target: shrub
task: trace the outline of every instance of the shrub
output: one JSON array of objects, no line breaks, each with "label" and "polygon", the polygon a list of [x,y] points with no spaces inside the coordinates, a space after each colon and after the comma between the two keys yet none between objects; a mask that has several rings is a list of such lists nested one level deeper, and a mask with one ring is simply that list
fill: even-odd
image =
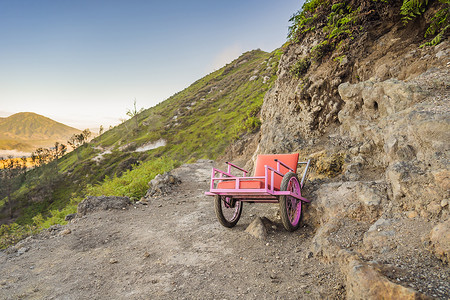
[{"label": "shrub", "polygon": [[439,0],[445,5],[440,9],[439,9],[433,17],[430,26],[426,29],[425,37],[434,36],[432,40],[420,46],[433,46],[439,44],[450,29],[450,0]]},{"label": "shrub", "polygon": [[37,232],[35,227],[28,225],[23,226],[16,223],[8,224],[4,224],[0,226],[0,249],[4,249],[11,245],[15,244],[22,239],[36,232]]},{"label": "shrub", "polygon": [[311,58],[315,61],[319,61],[329,52],[333,49],[331,45],[329,44],[328,40],[324,40],[326,41],[323,41],[317,45],[311,48],[310,52]]},{"label": "shrub", "polygon": [[171,170],[178,164],[170,158],[162,157],[157,159],[143,163],[138,166],[135,165],[132,170],[128,170],[119,177],[115,176],[111,178],[107,176],[105,178],[100,184],[94,185],[88,185],[86,189],[86,195],[99,196],[103,195],[108,196],[126,196],[132,198],[139,198],[145,195],[148,188],[148,182],[153,179],[157,175]]},{"label": "shrub", "polygon": [[253,117],[249,117],[245,122],[245,126],[247,130],[247,132],[253,132],[257,131],[260,127],[262,123],[261,122],[260,118],[255,116],[251,116]]},{"label": "shrub", "polygon": [[301,10],[297,11],[289,20],[292,24],[288,29],[288,39],[295,42],[300,34],[304,33],[311,30],[315,30],[315,27],[312,25],[317,18],[319,14],[315,13],[318,8],[329,4],[329,0],[309,0],[304,3]]},{"label": "shrub", "polygon": [[290,70],[292,75],[297,78],[301,78],[308,70],[310,66],[311,62],[310,58],[308,57],[304,58],[303,58],[298,61],[292,66]]}]

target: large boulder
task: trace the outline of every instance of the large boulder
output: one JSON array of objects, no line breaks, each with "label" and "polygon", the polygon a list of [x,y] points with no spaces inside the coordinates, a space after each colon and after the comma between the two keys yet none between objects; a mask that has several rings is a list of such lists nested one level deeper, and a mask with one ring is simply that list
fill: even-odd
[{"label": "large boulder", "polygon": [[95,197],[93,196],[89,196],[80,203],[78,205],[77,211],[78,215],[82,216],[94,211],[114,209],[123,209],[127,207],[131,202],[128,197],[108,196],[99,196]]},{"label": "large boulder", "polygon": [[159,174],[153,179],[149,182],[149,188],[146,194],[143,198],[148,200],[150,198],[155,196],[159,196],[168,194],[174,187],[175,186],[181,183],[181,180],[177,177],[171,174],[170,172],[167,172],[163,174]]},{"label": "large boulder", "polygon": [[413,300],[422,299],[431,299],[431,298],[413,290],[394,283],[378,272],[369,264],[357,260],[353,260],[348,264],[347,283],[347,299],[401,299],[405,300],[409,299]]}]

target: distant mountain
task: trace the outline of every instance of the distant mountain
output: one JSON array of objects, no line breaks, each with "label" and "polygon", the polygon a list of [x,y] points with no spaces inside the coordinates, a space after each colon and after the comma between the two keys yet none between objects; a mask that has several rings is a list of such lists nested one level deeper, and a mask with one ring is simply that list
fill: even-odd
[{"label": "distant mountain", "polygon": [[22,112],[10,116],[6,118],[0,118],[0,149],[7,150],[12,150],[31,151],[38,147],[47,147],[53,145],[56,141],[65,143],[70,136],[81,131],[80,130],[63,124],[41,115],[30,112]]}]

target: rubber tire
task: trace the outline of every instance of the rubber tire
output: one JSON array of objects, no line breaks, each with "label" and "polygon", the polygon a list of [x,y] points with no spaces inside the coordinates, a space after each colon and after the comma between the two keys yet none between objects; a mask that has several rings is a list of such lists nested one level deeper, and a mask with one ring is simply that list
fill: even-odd
[{"label": "rubber tire", "polygon": [[[280,214],[283,225],[284,226],[286,230],[291,232],[297,230],[299,227],[303,214],[302,206],[302,202],[300,200],[300,217],[298,222],[295,226],[291,224],[287,211],[287,196],[280,196],[279,198],[280,210]],[[295,177],[298,183],[298,184],[300,188],[300,182],[299,182],[297,174],[296,174],[292,172],[289,172],[284,175],[280,187],[280,191],[286,191],[288,187],[289,182],[293,176],[294,177]]]},{"label": "rubber tire", "polygon": [[[231,221],[226,219],[222,211],[222,196],[217,195],[216,194],[214,204],[215,202],[215,212],[218,219],[221,225],[225,226],[223,227],[231,228],[235,226],[239,220],[242,212],[243,202],[239,201],[240,205],[236,216],[234,220]],[[239,202],[236,202],[236,206],[237,204]]]}]

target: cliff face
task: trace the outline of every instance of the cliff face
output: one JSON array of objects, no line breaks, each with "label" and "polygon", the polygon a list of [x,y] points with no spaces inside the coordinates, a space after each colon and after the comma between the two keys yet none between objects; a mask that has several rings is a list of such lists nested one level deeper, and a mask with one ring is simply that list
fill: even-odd
[{"label": "cliff face", "polygon": [[[333,125],[339,125],[338,114],[343,108],[344,102],[337,88],[343,83],[357,83],[369,80],[380,82],[392,78],[408,81],[434,67],[445,67],[448,60],[448,43],[444,42],[434,47],[418,48],[423,42],[424,23],[418,20],[414,23],[403,25],[398,14],[393,13],[399,8],[394,5],[392,9],[382,15],[376,14],[373,19],[369,17],[376,12],[367,7],[367,15],[359,18],[360,28],[353,35],[351,39],[344,40],[347,46],[326,52],[318,59],[313,57],[312,53],[325,39],[322,32],[327,22],[317,24],[315,31],[307,32],[300,37],[300,41],[286,45],[280,61],[277,80],[274,86],[266,95],[261,114],[263,122],[260,152],[285,151],[293,151],[312,137],[322,136]],[[299,77],[294,75],[292,71],[297,63],[305,59],[311,60],[306,72]],[[274,142],[282,139],[283,143]]]},{"label": "cliff face", "polygon": [[[441,229],[448,228],[450,215],[448,202],[450,187],[449,156],[450,126],[450,52],[448,40],[432,47],[420,47],[431,12],[405,26],[394,9],[382,9],[382,4],[373,2],[371,7],[365,7],[361,1],[360,17],[355,23],[358,27],[350,38],[342,39],[347,46],[324,50],[319,56],[313,54],[325,39],[326,16],[315,23],[315,30],[308,31],[284,47],[274,87],[266,94],[261,112],[262,125],[257,148],[254,154],[298,152],[305,158],[313,158],[313,167],[305,193],[314,201],[306,210],[304,222],[315,227],[316,235],[312,252],[327,261],[339,263],[347,279],[347,296],[351,298],[377,298],[386,296],[364,288],[364,281],[355,282],[353,276],[371,277],[373,269],[383,270],[378,280],[389,278],[400,284],[386,289],[391,293],[399,288],[415,289],[431,296],[444,297],[450,293],[449,284],[443,284],[442,293],[436,291],[441,282],[430,278],[434,266],[448,272],[450,236]],[[421,270],[425,273],[424,282],[428,282],[430,288],[413,280]],[[363,265],[372,271],[357,275],[351,266]],[[385,270],[395,265],[404,276],[398,278]],[[375,260],[380,265],[367,267],[362,261]],[[433,237],[433,232],[441,232],[440,237]],[[379,283],[386,288],[391,285]],[[393,3],[394,8],[400,5]]]}]

